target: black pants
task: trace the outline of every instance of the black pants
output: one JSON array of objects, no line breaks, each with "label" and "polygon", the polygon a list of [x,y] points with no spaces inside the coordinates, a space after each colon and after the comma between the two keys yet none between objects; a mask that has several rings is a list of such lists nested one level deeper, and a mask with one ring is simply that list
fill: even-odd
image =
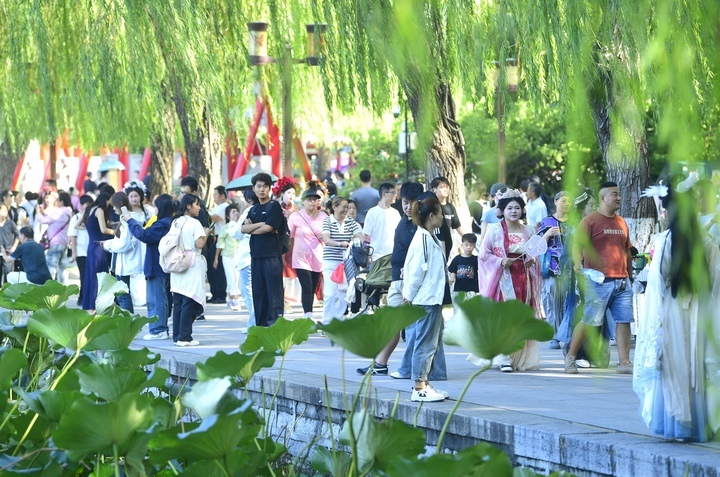
[{"label": "black pants", "polygon": [[321,272],[315,272],[303,269],[295,269],[301,288],[301,301],[304,313],[312,313],[313,309],[313,304],[315,292],[321,276]]},{"label": "black pants", "polygon": [[224,301],[226,298],[226,290],[227,286],[222,257],[221,255],[218,259],[218,265],[217,269],[212,266],[214,262],[216,251],[216,240],[214,236],[211,235],[212,239],[209,238],[203,252],[208,265],[207,273],[208,281],[210,286],[211,298],[212,301]]},{"label": "black pants", "polygon": [[282,257],[264,257],[260,258],[251,258],[251,275],[254,309],[257,326],[270,326],[275,323],[278,317],[284,315],[284,293],[282,277],[283,263]]},{"label": "black pants", "polygon": [[192,341],[192,326],[195,318],[203,312],[203,307],[191,298],[185,296],[178,293],[173,293],[173,341]]},{"label": "black pants", "polygon": [[80,279],[80,291],[78,297],[78,303],[82,303],[82,297],[83,289],[85,282],[85,269],[87,257],[85,256],[78,256],[76,259],[76,263],[78,268]]}]

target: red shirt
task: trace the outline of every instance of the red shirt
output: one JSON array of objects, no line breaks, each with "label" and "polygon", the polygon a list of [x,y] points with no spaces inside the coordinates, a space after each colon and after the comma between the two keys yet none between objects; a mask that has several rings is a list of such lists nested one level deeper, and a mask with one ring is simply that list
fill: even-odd
[{"label": "red shirt", "polygon": [[628,251],[631,246],[628,227],[624,219],[620,216],[608,217],[596,211],[583,218],[575,235],[575,246],[581,250],[583,255],[583,262],[585,267],[601,271],[608,278],[628,278]]}]

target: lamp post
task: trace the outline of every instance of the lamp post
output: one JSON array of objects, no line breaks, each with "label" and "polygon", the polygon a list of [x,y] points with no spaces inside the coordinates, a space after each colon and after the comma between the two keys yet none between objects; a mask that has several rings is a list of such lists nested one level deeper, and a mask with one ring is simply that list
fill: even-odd
[{"label": "lamp post", "polygon": [[249,31],[249,43],[248,48],[250,64],[254,66],[263,66],[269,63],[282,63],[282,81],[283,127],[282,150],[282,175],[291,178],[293,173],[292,164],[292,73],[291,69],[293,65],[303,63],[312,66],[316,66],[321,62],[325,48],[324,36],[327,29],[327,24],[306,24],[307,39],[306,48],[306,57],[299,59],[292,58],[291,45],[286,43],[281,60],[267,55],[267,38],[268,22],[250,22],[247,24]]},{"label": "lamp post", "polygon": [[[496,86],[498,129],[498,182],[505,184],[507,177],[506,167],[507,167],[504,118],[505,108],[503,96],[501,93],[500,82],[499,62],[494,62],[496,67],[496,78],[495,82]],[[508,86],[508,91],[516,94],[518,86],[518,63],[516,58],[506,58],[504,67],[506,82]]]},{"label": "lamp post", "polygon": [[[407,105],[404,108],[404,119],[401,128],[398,144],[398,149],[401,154],[404,153],[405,159],[405,182],[409,181],[409,165],[411,144],[410,139],[410,135],[408,129],[408,118]],[[393,116],[397,119],[401,113],[399,106],[395,106],[393,109]]]}]

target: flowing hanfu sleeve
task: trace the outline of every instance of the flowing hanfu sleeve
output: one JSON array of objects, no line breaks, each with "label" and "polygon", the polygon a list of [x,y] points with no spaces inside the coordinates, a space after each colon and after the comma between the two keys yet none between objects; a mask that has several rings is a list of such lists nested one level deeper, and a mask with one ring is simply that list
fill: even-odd
[{"label": "flowing hanfu sleeve", "polygon": [[500,224],[490,224],[482,244],[478,258],[478,276],[481,277],[479,281],[479,294],[497,301],[501,300],[500,283],[503,270],[502,265],[502,261],[506,256],[502,238],[502,229]]},{"label": "flowing hanfu sleeve", "polygon": [[[528,285],[530,288],[530,303],[535,312],[536,318],[543,318],[541,294],[542,292],[542,277],[540,261],[541,257],[537,257],[531,266],[527,267],[528,277]],[[526,242],[534,235],[534,230],[530,227],[526,225],[524,232]]]}]

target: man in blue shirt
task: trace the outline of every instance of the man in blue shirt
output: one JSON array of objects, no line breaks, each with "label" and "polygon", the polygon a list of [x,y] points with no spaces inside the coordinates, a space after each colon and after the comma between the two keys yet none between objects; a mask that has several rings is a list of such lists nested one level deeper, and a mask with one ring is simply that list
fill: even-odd
[{"label": "man in blue shirt", "polygon": [[30,283],[38,285],[43,285],[46,281],[52,279],[45,258],[45,252],[42,246],[34,241],[34,231],[29,227],[22,227],[20,230],[20,243],[17,247],[14,252],[10,253],[2,247],[2,257],[5,262],[12,263],[19,259],[23,267],[23,272],[12,272],[8,274],[7,281],[10,283]]}]

